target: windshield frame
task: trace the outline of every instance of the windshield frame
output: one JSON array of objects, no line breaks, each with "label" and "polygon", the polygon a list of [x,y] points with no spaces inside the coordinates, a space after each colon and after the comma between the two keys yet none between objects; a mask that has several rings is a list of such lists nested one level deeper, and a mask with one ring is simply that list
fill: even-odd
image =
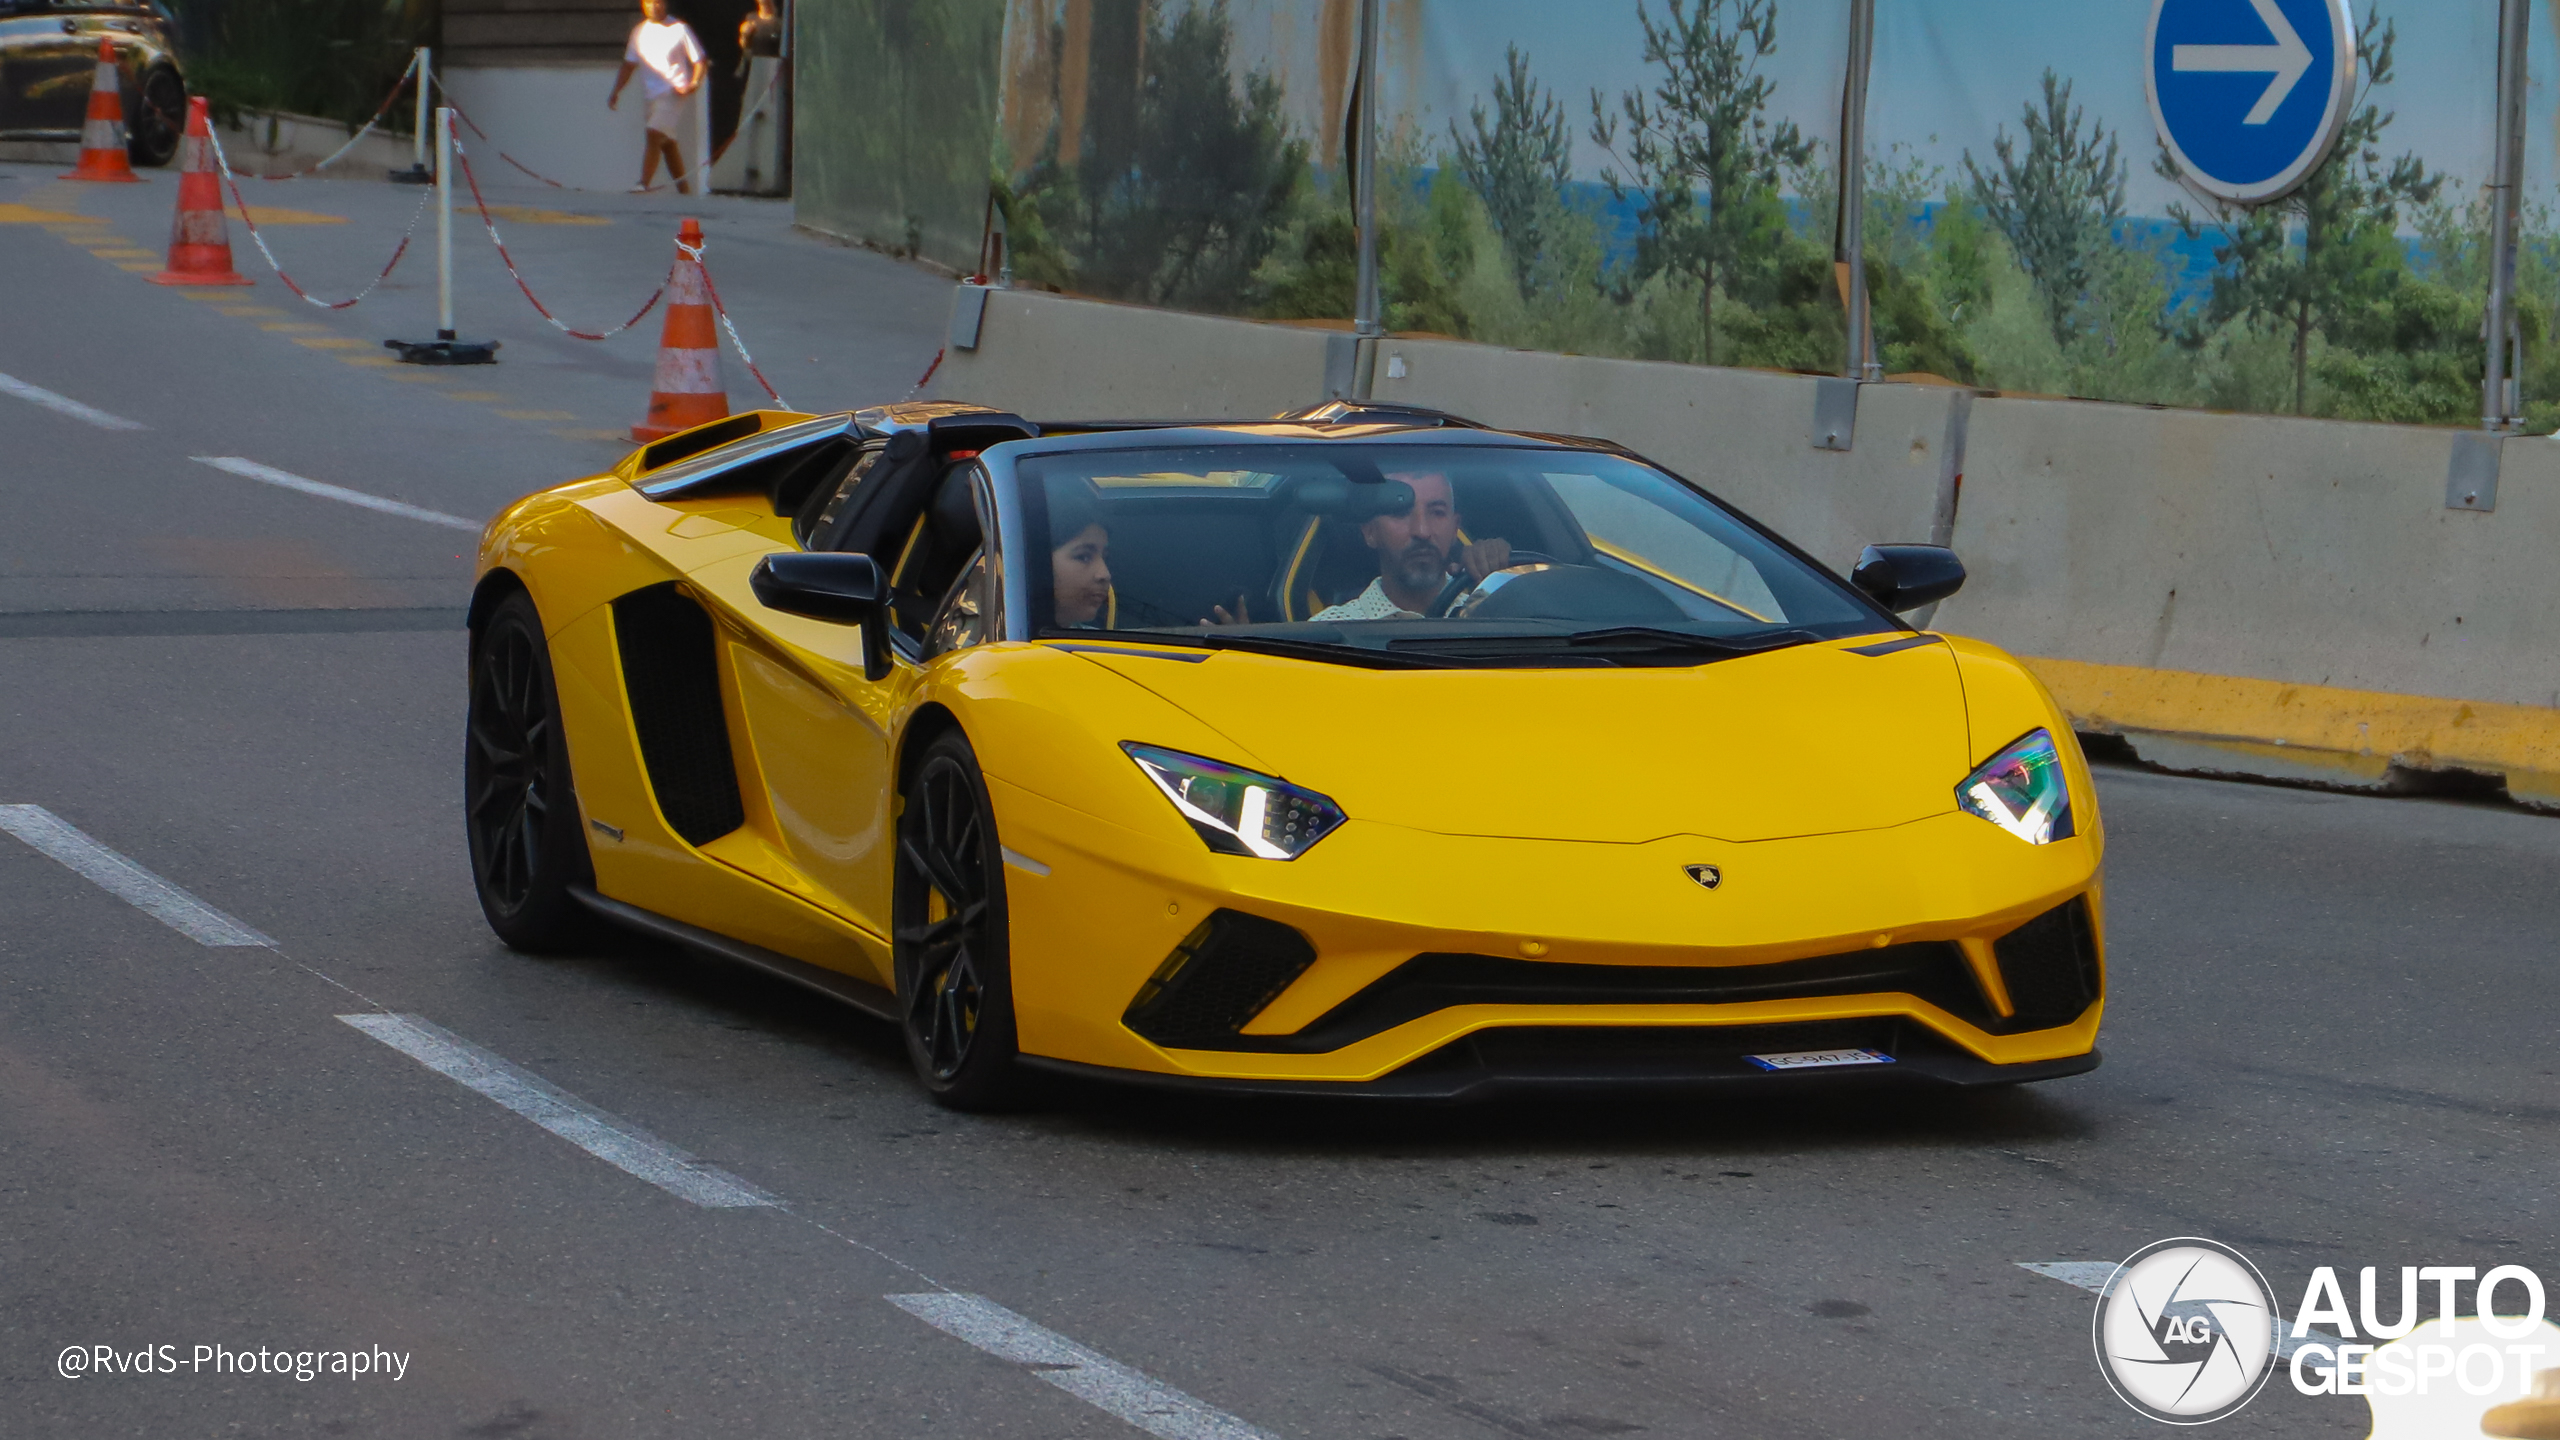
[{"label": "windshield frame", "polygon": [[[1604,442],[1573,443],[1566,439],[1494,430],[1402,429],[1382,432],[1365,426],[1337,436],[1312,431],[1302,423],[1274,422],[1268,430],[1228,424],[1098,431],[1007,441],[988,448],[977,458],[992,493],[1001,547],[1002,587],[1009,598],[1034,596],[1019,462],[1033,458],[1096,451],[1266,446],[1296,448],[1342,445],[1411,447],[1420,450],[1508,450],[1604,454],[1641,466],[1694,495],[1794,560],[1878,623],[1878,632],[1918,633],[1906,619],[1887,610],[1837,572],[1764,523],[1695,482],[1629,449]],[[1029,603],[1005,605],[1001,639],[1016,642],[1068,638],[1064,633],[1035,633]],[[1105,634],[1120,642],[1195,648],[1194,637],[1173,631],[1120,630],[1081,633],[1088,638]]]}]

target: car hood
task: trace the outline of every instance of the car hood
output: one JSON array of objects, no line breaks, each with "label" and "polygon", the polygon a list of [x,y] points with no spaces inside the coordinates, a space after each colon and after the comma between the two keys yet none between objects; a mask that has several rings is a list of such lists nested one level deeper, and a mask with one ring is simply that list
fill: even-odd
[{"label": "car hood", "polygon": [[1236,743],[1237,753],[1208,757],[1251,766],[1329,795],[1352,817],[1445,834],[1629,843],[1688,833],[1737,842],[1890,827],[1948,811],[1968,762],[1966,715],[1956,666],[1945,644],[1925,644],[1871,657],[1852,650],[1874,636],[1677,668],[1384,670],[1222,651],[1194,663],[1092,651],[1084,654],[1188,712]]}]

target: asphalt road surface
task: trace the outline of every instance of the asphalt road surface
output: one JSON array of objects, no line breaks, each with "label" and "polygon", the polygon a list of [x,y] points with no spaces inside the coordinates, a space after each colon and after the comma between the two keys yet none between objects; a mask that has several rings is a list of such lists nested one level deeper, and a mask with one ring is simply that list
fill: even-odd
[{"label": "asphalt road surface", "polygon": [[[457,814],[468,531],[512,495],[604,465],[645,395],[648,344],[578,353],[478,270],[474,305],[514,345],[491,370],[433,377],[337,359],[422,303],[416,289],[310,319],[271,280],[209,299],[145,285],[78,225],[0,222],[0,501],[0,975],[0,1432],[13,1436],[1172,1436],[1176,1437],[2071,1436],[2153,1432],[2103,1385],[2090,1358],[2090,1295],[2018,1262],[2111,1261],[2165,1236],[2208,1235],[2246,1250],[2289,1306],[2313,1265],[2557,1264],[2550,1227],[2559,1108],[2548,1014],[2560,821],[2445,801],[2365,799],[2105,770],[2113,993],[2096,1074],[2014,1091],[1929,1098],[1511,1104],[1462,1110],[1216,1103],[1073,1091],[1033,1114],[962,1118],[921,1099],[889,1030],[792,989],[636,942],[576,960],[504,951],[474,907]],[[723,279],[732,308],[765,324],[811,406],[884,400],[938,343],[943,283],[906,266],[790,234],[778,208],[713,207],[715,244],[766,258]],[[0,166],[0,201],[142,234],[166,177],[101,198]],[[2362,1402],[2297,1397],[2281,1378],[2219,1434],[2357,1435]],[[543,257],[625,256],[589,285],[597,306],[658,255],[654,212],[624,208]],[[191,1361],[261,1351],[398,1355],[397,1375],[234,1374]],[[370,225],[399,194],[307,183],[290,203]],[[232,459],[412,507],[374,510],[197,459]],[[109,1347],[108,1373],[59,1374],[70,1348]]]}]

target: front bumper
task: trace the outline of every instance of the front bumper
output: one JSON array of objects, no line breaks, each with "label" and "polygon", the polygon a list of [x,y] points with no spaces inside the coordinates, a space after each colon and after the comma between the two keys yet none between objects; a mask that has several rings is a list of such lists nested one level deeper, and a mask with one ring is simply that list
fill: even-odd
[{"label": "front bumper", "polygon": [[[2092,1068],[2103,1001],[2102,898],[2095,836],[2030,847],[1972,817],[1951,813],[1884,830],[1744,844],[1684,835],[1644,844],[1595,844],[1446,836],[1354,821],[1293,863],[1211,855],[1189,836],[1139,835],[994,779],[992,797],[1006,846],[1033,864],[1007,868],[1014,996],[1021,1049],[1034,1065],[1254,1089],[1448,1098],[1519,1086],[1877,1082],[1973,1084],[2048,1078]],[[1884,1050],[1894,1065],[1762,1076],[1742,1055],[1849,1046]],[[1696,861],[1722,865],[1725,882],[1711,893],[1683,873]],[[1205,950],[1220,968],[1183,977]]]}]

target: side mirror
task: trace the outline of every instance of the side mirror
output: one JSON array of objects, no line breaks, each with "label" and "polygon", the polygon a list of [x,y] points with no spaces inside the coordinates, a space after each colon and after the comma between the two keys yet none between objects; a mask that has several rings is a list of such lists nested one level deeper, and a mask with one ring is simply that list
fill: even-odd
[{"label": "side mirror", "polygon": [[1959,591],[1967,576],[1963,565],[1951,549],[1935,545],[1894,544],[1865,546],[1850,576],[1851,583],[1888,611],[1899,614],[1942,600]]},{"label": "side mirror", "polygon": [[876,561],[867,554],[834,552],[776,552],[759,560],[748,580],[756,599],[767,608],[837,624],[860,625],[863,633],[864,676],[876,682],[890,673],[886,628],[890,588],[888,578]]}]

